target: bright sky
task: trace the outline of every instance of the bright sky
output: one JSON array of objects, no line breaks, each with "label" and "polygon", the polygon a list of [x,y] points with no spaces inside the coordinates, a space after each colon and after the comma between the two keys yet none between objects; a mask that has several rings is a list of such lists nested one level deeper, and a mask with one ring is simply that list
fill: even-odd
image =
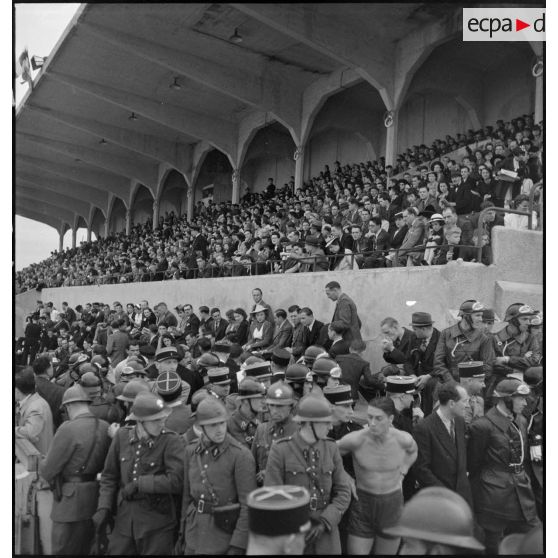
[{"label": "bright sky", "polygon": [[[81,4],[74,3],[70,4],[15,4],[15,59],[27,46],[30,57],[34,55],[45,57],[49,55],[78,8]],[[58,249],[59,241],[58,231],[47,225],[16,215],[15,220],[15,245],[16,271],[21,269],[31,263],[40,261],[48,257],[51,251]],[[21,101],[28,88],[27,84],[21,85],[19,78],[16,82],[16,106]],[[86,231],[80,228],[77,235],[77,243],[86,239]],[[65,237],[64,246],[71,246],[71,234],[69,230]],[[32,72],[34,78],[39,72]]]}]

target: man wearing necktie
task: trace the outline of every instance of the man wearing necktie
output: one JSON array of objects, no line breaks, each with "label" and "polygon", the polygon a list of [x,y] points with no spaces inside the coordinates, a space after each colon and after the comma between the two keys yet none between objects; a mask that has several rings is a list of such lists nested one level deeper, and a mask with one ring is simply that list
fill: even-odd
[{"label": "man wearing necktie", "polygon": [[226,331],[228,325],[228,321],[222,318],[220,312],[219,308],[214,308],[211,310],[212,324],[212,333],[216,341],[220,341],[225,337]]},{"label": "man wearing necktie", "polygon": [[467,459],[465,433],[465,422],[463,417],[468,397],[467,391],[460,385],[449,383],[442,386],[439,391],[439,407],[432,413],[415,426],[414,436],[418,446],[418,456],[414,468],[415,474],[421,488],[432,486],[444,486],[460,494],[471,506],[472,502],[471,490],[467,474]]}]

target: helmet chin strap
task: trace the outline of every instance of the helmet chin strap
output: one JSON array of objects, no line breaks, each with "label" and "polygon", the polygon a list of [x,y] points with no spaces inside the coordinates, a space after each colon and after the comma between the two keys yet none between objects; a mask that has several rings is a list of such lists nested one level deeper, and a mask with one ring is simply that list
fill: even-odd
[{"label": "helmet chin strap", "polygon": [[316,443],[319,439],[317,435],[315,430],[314,423],[312,422],[310,422],[310,424],[313,436],[314,436],[315,441]]}]

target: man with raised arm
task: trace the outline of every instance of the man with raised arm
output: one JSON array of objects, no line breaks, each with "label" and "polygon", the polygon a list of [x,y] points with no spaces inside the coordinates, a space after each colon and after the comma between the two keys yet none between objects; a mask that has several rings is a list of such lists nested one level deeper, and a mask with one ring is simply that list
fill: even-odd
[{"label": "man with raised arm", "polygon": [[368,428],[350,433],[337,442],[341,455],[352,454],[356,480],[356,500],[352,503],[349,513],[347,554],[368,555],[374,545],[374,554],[383,555],[396,555],[400,540],[383,535],[384,529],[395,525],[401,516],[403,504],[402,481],[417,457],[417,446],[411,435],[406,432],[394,428],[392,424],[395,413],[395,407],[391,398],[383,397],[371,400],[368,407]]}]

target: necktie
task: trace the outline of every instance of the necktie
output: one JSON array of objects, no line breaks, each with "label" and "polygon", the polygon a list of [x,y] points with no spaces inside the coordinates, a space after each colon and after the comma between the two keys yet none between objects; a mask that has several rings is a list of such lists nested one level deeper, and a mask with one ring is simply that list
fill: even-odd
[{"label": "necktie", "polygon": [[450,422],[450,435],[452,439],[452,440],[455,444],[455,438],[456,440],[455,433],[455,426],[453,418]]}]

